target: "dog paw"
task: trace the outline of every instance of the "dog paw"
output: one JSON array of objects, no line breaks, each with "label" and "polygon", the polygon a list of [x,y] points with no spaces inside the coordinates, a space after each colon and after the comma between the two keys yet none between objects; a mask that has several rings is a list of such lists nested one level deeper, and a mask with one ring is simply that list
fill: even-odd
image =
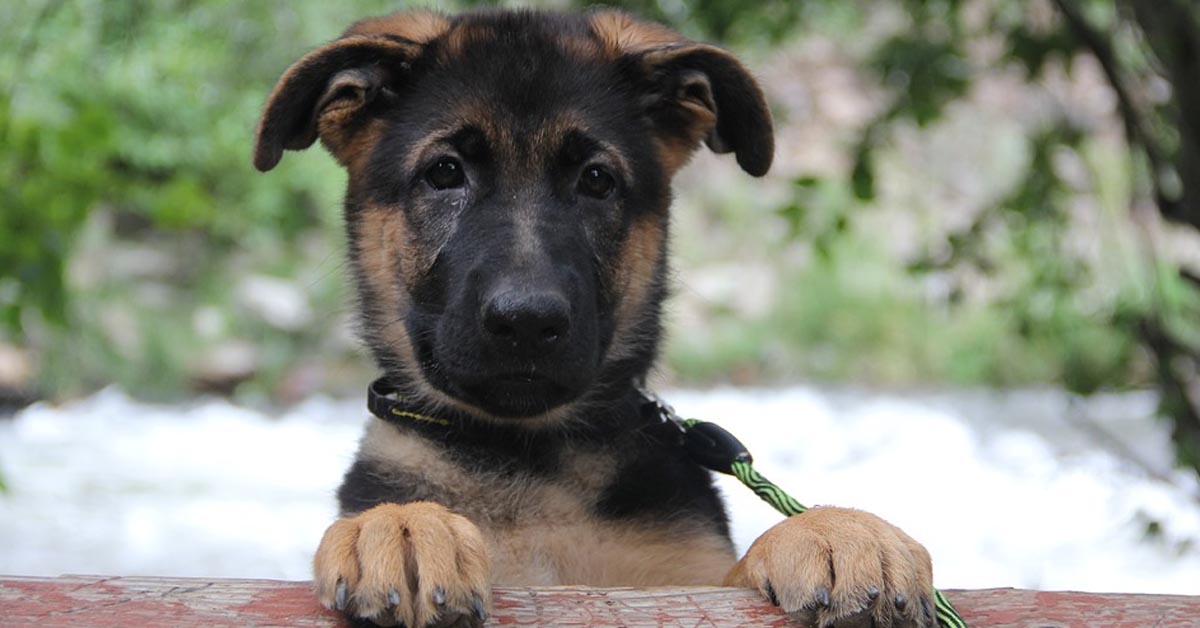
[{"label": "dog paw", "polygon": [[412,628],[463,626],[476,627],[484,623],[490,607],[490,557],[481,533],[469,520],[433,503],[417,502],[402,505],[382,504],[353,517],[339,519],[326,530],[314,559],[314,584],[318,598],[325,607],[340,611],[353,618],[369,621],[381,626],[404,626]]},{"label": "dog paw", "polygon": [[757,539],[726,579],[726,585],[756,589],[769,600],[808,625],[819,627],[856,628],[860,627],[935,628],[931,559],[925,548],[899,529],[876,516],[853,509],[821,507],[791,517],[771,528]]}]

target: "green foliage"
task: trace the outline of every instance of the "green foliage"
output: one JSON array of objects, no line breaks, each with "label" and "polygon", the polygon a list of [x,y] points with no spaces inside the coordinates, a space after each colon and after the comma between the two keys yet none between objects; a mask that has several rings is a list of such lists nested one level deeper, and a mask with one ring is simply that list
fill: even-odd
[{"label": "green foliage", "polygon": [[[9,3],[0,9],[0,41],[21,43],[0,54],[0,145],[0,175],[7,182],[0,194],[0,333],[36,345],[46,388],[60,392],[83,389],[112,377],[136,391],[179,389],[181,349],[199,341],[185,329],[163,323],[175,314],[187,321],[187,307],[176,307],[211,277],[229,276],[231,263],[247,256],[279,260],[287,267],[302,259],[301,236],[315,230],[336,230],[339,171],[326,159],[289,159],[266,181],[249,167],[252,131],[267,87],[310,44],[337,36],[347,13],[378,13],[396,9],[395,3],[360,1],[351,6],[172,1],[115,3],[80,0],[72,2]],[[169,277],[161,277],[165,304],[135,302],[136,282],[118,275],[84,285],[72,278],[69,263],[86,224],[100,216],[113,225],[106,245],[113,249],[144,244],[179,255]],[[107,304],[126,303],[135,328],[146,333],[145,352],[132,356],[98,326],[96,310]],[[75,329],[69,338],[57,330]],[[152,338],[160,326],[163,339]]]},{"label": "green foliage", "polygon": [[[1054,13],[1023,8],[1020,3],[996,3],[985,8],[987,17],[969,28],[962,2],[907,0],[903,3],[913,23],[875,49],[868,64],[892,93],[890,105],[863,129],[844,185],[863,203],[876,199],[876,154],[886,148],[891,131],[910,123],[921,129],[937,122],[950,104],[964,98],[987,67],[971,65],[965,47],[972,41],[1000,39],[1006,45],[995,62],[1020,64],[1032,84],[1052,66],[1071,72],[1078,55],[1091,55],[1099,64],[1116,97],[1134,167],[1129,208],[1152,198],[1164,218],[1200,229],[1200,135],[1188,121],[1200,115],[1200,98],[1194,70],[1200,62],[1200,8],[1184,2],[1147,3],[1092,0],[1053,0]],[[1087,160],[1082,145],[1086,135],[1065,111],[1027,136],[1028,158],[1023,172],[1010,192],[965,229],[947,235],[942,247],[910,261],[909,270],[919,276],[969,267],[983,276],[1003,275],[1008,287],[990,305],[1011,314],[1011,328],[998,334],[1028,348],[1044,344],[1054,365],[1052,378],[1079,394],[1144,381],[1148,365],[1136,357],[1144,352],[1152,356],[1154,377],[1163,396],[1163,414],[1171,419],[1180,461],[1200,470],[1200,402],[1192,392],[1200,367],[1200,278],[1152,251],[1124,269],[1090,265],[1065,247],[1072,203],[1077,196],[1059,173],[1058,156]],[[1107,298],[1097,299],[1098,273],[1126,271]],[[1157,103],[1140,93],[1156,82],[1170,84],[1170,95]],[[783,208],[793,225],[812,210],[800,200]],[[823,183],[806,177],[794,196],[802,200]],[[956,307],[958,289],[950,291],[949,306]]]},{"label": "green foliage", "polygon": [[1055,29],[1048,31],[1042,31],[1034,28],[1022,21],[1017,21],[1011,28],[1007,29],[1007,57],[1011,60],[1020,62],[1030,77],[1036,79],[1041,77],[1044,69],[1053,63],[1069,64],[1077,52],[1081,52],[1081,46],[1076,35],[1065,29]]},{"label": "green foliage", "polygon": [[[1185,1],[1142,3],[1120,0],[970,3],[959,0],[893,0],[889,2],[624,0],[613,4],[671,24],[690,36],[730,43],[751,54],[828,29],[840,33],[861,74],[877,86],[881,107],[845,145],[845,172],[816,176],[793,172],[787,196],[765,220],[789,233],[762,245],[806,260],[778,278],[784,288],[767,313],[750,321],[733,309],[713,314],[706,333],[679,339],[668,355],[674,371],[688,381],[753,380],[775,374],[900,384],[1060,384],[1081,393],[1155,383],[1163,393],[1163,413],[1172,417],[1180,459],[1200,467],[1200,416],[1192,392],[1200,364],[1200,280],[1154,250],[1116,246],[1097,263],[1068,246],[1081,197],[1091,198],[1115,231],[1129,231],[1128,207],[1152,203],[1169,221],[1200,228],[1200,138],[1190,120],[1199,119],[1200,10]],[[192,385],[189,365],[213,346],[237,340],[257,347],[259,376],[245,387],[268,395],[305,356],[345,351],[330,336],[346,300],[337,210],[344,175],[321,153],[291,154],[266,178],[249,166],[252,132],[266,91],[286,66],[312,46],[336,36],[349,17],[379,14],[403,7],[381,0],[328,3],[236,3],[219,0],[47,0],[0,5],[0,146],[0,340],[34,350],[46,393],[63,395],[116,381],[139,395],[172,395]],[[1082,56],[1093,57],[1116,94],[1129,154],[1105,154],[1069,111],[1055,111],[1024,130],[1018,164],[1006,190],[971,210],[971,218],[898,263],[883,253],[864,225],[882,203],[896,201],[886,184],[897,159],[896,138],[933,135],[959,103],[970,102],[982,76],[1019,73],[1032,88],[1048,77],[1074,73]],[[315,313],[311,324],[289,331],[263,321],[235,297],[234,279],[251,274],[297,278]],[[1083,164],[1088,184],[1065,176],[1063,162]],[[742,237],[745,225],[733,224],[724,233]],[[141,256],[136,264],[120,264],[120,255]]]},{"label": "green foliage", "polygon": [[884,83],[895,90],[898,96],[890,113],[894,118],[907,117],[923,127],[937,120],[946,104],[962,96],[970,83],[966,60],[960,43],[944,38],[929,37],[923,28],[896,36],[883,43],[874,54],[870,64],[880,75]]},{"label": "green foliage", "polygon": [[[790,202],[776,210],[777,214],[786,221],[790,238],[803,238],[811,243],[818,256],[827,261],[832,253],[832,248],[838,239],[845,236],[850,225],[850,216],[855,207],[852,199],[846,195],[843,187],[832,181],[812,176],[802,176],[793,180],[793,194]],[[855,197],[862,198],[855,189]]]}]

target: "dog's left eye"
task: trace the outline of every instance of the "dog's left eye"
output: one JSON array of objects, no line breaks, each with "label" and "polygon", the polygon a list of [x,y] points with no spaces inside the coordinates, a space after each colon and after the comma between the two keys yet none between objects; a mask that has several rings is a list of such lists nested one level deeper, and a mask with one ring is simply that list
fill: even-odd
[{"label": "dog's left eye", "polygon": [[427,170],[425,174],[425,179],[434,189],[441,190],[463,186],[465,179],[462,164],[453,158],[443,157]]},{"label": "dog's left eye", "polygon": [[616,186],[614,176],[601,166],[589,166],[583,170],[577,185],[578,191],[583,194],[594,198],[601,199],[607,198],[612,192]]}]

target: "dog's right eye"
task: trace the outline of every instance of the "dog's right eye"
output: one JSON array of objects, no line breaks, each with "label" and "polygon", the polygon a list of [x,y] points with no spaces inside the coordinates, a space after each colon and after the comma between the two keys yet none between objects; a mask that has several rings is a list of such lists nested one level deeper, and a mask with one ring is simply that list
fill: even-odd
[{"label": "dog's right eye", "polygon": [[583,171],[578,182],[578,190],[588,196],[599,199],[606,199],[616,186],[614,178],[603,166],[590,166]]},{"label": "dog's right eye", "polygon": [[425,179],[434,189],[441,190],[460,187],[465,183],[465,175],[461,163],[452,158],[443,157],[427,170],[425,174]]}]

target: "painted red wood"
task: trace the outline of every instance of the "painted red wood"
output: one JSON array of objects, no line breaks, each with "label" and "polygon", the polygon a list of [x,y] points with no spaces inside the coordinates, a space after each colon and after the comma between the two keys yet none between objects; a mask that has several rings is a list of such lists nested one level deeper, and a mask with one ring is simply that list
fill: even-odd
[{"label": "painted red wood", "polygon": [[[50,627],[164,627],[249,628],[270,626],[311,627],[347,627],[336,614],[320,609],[306,583],[280,581],[68,576],[57,578],[0,577],[0,628]],[[781,612],[749,591],[717,588],[607,589],[560,587],[553,588],[497,589],[491,626],[534,626],[588,628],[672,626],[724,628],[745,626],[768,627],[795,626]],[[1200,628],[1200,597],[1029,591],[1012,589],[946,591],[972,628]]]}]

